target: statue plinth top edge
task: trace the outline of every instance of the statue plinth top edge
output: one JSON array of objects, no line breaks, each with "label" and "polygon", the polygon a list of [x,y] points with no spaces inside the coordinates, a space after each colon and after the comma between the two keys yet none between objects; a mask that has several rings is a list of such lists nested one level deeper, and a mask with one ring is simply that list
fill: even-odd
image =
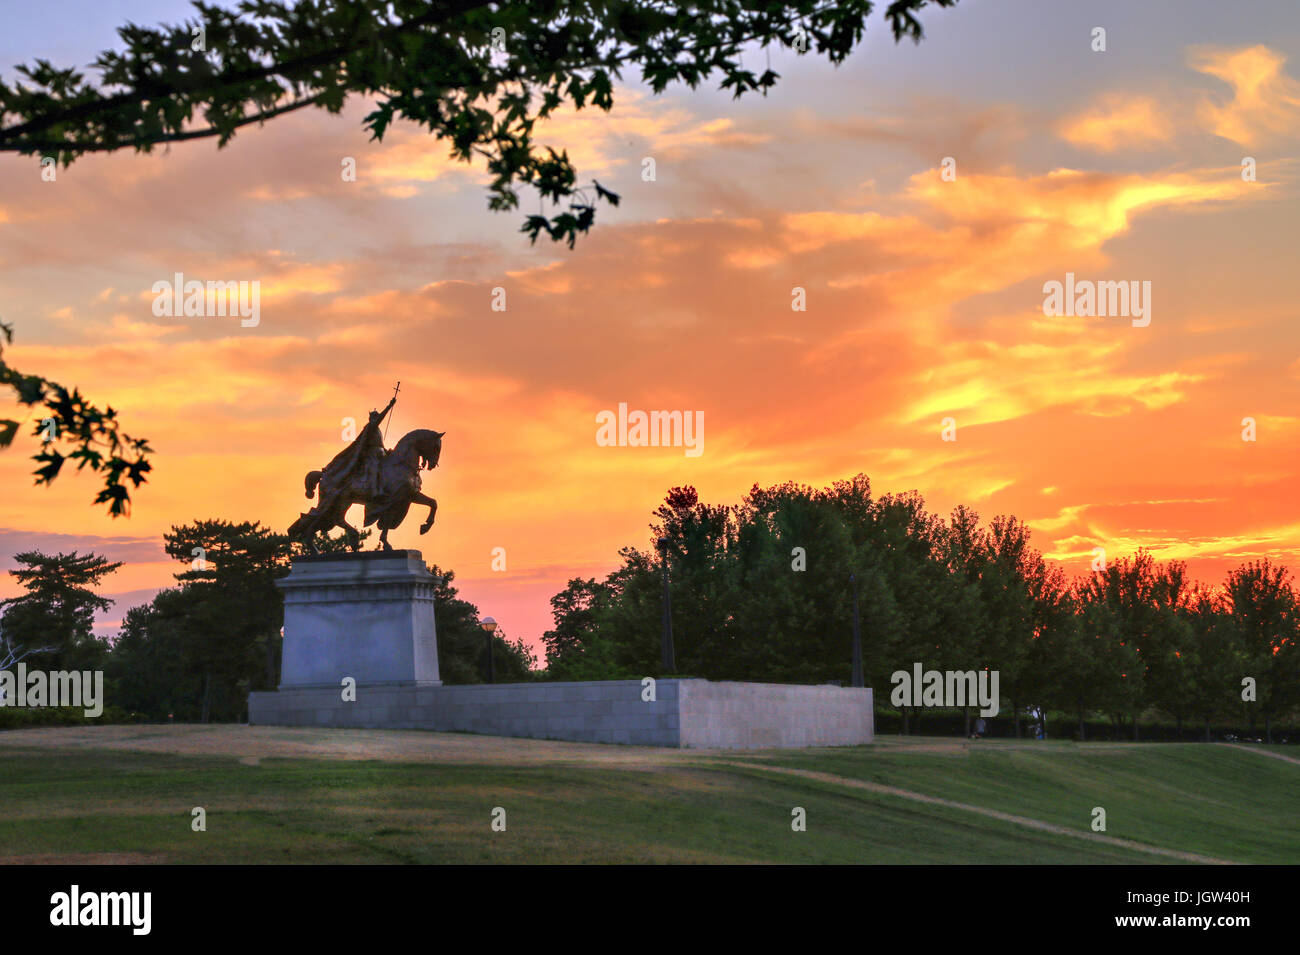
[{"label": "statue plinth top edge", "polygon": [[349,552],[295,556],[291,558],[291,564],[308,563],[369,561],[388,559],[401,559],[405,560],[412,558],[422,561],[422,551],[410,549],[386,550]]}]

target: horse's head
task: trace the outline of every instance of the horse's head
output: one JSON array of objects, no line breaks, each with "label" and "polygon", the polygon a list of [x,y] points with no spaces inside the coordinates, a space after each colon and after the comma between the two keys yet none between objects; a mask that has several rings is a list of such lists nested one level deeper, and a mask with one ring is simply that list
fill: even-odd
[{"label": "horse's head", "polygon": [[441,449],[441,440],[445,432],[430,431],[431,438],[428,443],[420,447],[422,462],[426,469],[431,470],[438,466]]},{"label": "horse's head", "polygon": [[416,455],[415,460],[418,468],[431,470],[438,466],[441,449],[441,440],[445,433],[426,429],[418,429],[405,435],[394,449],[395,455],[400,450],[408,449]]}]

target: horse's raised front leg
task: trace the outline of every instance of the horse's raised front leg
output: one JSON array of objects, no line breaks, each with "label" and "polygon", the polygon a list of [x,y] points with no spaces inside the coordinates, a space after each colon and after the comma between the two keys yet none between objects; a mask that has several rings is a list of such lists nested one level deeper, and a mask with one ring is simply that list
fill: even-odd
[{"label": "horse's raised front leg", "polygon": [[436,514],[437,506],[437,501],[419,492],[415,492],[412,497],[412,503],[428,505],[430,509],[428,517],[419,529],[420,534],[424,534],[430,529],[434,522]]}]

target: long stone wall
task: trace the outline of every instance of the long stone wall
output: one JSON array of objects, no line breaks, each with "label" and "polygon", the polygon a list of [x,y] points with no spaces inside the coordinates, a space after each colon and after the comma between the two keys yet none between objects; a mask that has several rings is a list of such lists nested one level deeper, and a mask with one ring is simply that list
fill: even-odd
[{"label": "long stone wall", "polygon": [[874,734],[873,691],[825,685],[818,686],[685,680],[680,682],[681,747],[738,749],[845,745],[871,742]]},{"label": "long stone wall", "polygon": [[339,688],[291,688],[249,694],[250,723],[272,725],[423,729],[577,741],[675,747],[739,749],[871,743],[874,727],[871,689],[658,679],[653,702],[643,701],[641,681],[429,686],[358,685],[356,702],[343,702]]}]

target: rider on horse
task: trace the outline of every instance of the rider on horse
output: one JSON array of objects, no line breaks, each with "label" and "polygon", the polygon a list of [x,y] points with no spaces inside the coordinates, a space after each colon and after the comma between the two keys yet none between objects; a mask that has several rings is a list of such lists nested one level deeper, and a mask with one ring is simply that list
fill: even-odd
[{"label": "rider on horse", "polygon": [[312,535],[335,526],[344,527],[353,550],[359,546],[357,532],[345,520],[346,510],[354,503],[365,504],[364,525],[378,523],[381,531],[380,545],[388,550],[387,533],[403,520],[411,503],[421,503],[430,507],[429,517],[419,529],[423,535],[433,523],[437,502],[420,492],[419,470],[437,466],[443,433],[422,429],[410,432],[400,440],[392,453],[385,449],[380,427],[396,401],[396,394],[382,411],[372,411],[360,434],[323,469],[309,472],[305,478],[306,497],[311,498],[320,490],[319,502],[289,528],[289,536],[315,550]]},{"label": "rider on horse", "polygon": [[331,462],[331,466],[341,464],[340,472],[346,473],[360,465],[364,486],[375,492],[379,491],[379,466],[387,452],[383,445],[383,439],[379,426],[392,408],[396,400],[395,395],[382,411],[370,411],[368,421],[352,445]]}]

